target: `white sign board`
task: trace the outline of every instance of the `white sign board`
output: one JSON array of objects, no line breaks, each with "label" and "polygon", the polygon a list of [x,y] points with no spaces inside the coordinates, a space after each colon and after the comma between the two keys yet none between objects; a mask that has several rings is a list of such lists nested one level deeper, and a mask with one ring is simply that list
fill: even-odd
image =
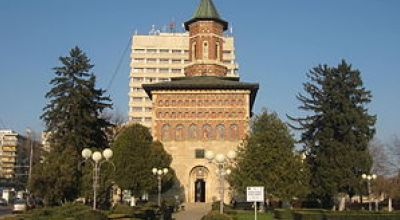
[{"label": "white sign board", "polygon": [[264,202],[264,187],[247,187],[247,195],[246,193],[247,202]]}]

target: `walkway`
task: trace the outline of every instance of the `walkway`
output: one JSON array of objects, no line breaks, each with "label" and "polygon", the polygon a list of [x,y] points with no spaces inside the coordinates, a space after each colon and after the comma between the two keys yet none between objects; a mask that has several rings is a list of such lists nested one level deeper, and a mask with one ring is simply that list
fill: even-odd
[{"label": "walkway", "polygon": [[173,214],[173,218],[176,220],[199,220],[210,211],[211,211],[211,203],[185,203],[184,206],[185,206],[185,210]]}]

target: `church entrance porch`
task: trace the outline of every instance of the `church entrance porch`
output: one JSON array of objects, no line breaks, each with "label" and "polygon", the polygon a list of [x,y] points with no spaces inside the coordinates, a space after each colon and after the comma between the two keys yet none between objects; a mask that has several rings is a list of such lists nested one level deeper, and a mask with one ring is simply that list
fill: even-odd
[{"label": "church entrance porch", "polygon": [[189,198],[188,199],[189,202],[201,203],[205,203],[207,199],[207,193],[209,190],[207,186],[208,185],[207,181],[208,175],[209,172],[207,168],[202,166],[197,166],[192,169],[189,175],[190,175],[189,182],[190,180],[190,186],[188,194]]}]

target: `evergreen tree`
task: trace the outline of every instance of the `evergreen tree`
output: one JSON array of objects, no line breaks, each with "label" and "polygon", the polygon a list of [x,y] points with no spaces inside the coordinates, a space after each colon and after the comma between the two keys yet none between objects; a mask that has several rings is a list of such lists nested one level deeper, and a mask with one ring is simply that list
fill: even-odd
[{"label": "evergreen tree", "polygon": [[[134,124],[123,129],[112,144],[112,148],[114,153],[113,160],[116,167],[115,178],[117,185],[123,189],[130,190],[137,196],[139,196],[144,192],[148,192],[155,189],[157,185],[157,179],[152,173],[152,167],[161,168],[168,168],[172,160],[171,156],[166,153],[161,143],[159,142],[153,142],[152,136],[147,128],[139,124]],[[170,171],[165,178],[163,176],[163,183],[171,181],[175,173],[170,169]]]},{"label": "evergreen tree", "polygon": [[233,169],[229,179],[230,184],[240,193],[244,193],[247,186],[264,186],[268,196],[277,199],[289,200],[295,197],[302,197],[306,195],[308,191],[308,179],[309,173],[306,164],[303,164],[300,154],[296,153],[294,149],[294,140],[287,126],[278,117],[276,113],[269,114],[264,108],[261,114],[256,116],[252,123],[250,135],[242,148],[239,148],[238,156],[236,160],[236,165]]},{"label": "evergreen tree", "polygon": [[108,144],[107,138],[104,129],[110,124],[99,115],[106,109],[111,107],[110,98],[104,96],[105,90],[95,88],[96,77],[90,70],[95,66],[90,64],[90,60],[82,50],[75,46],[70,52],[69,56],[59,58],[62,66],[54,68],[56,77],[49,82],[54,86],[45,96],[50,101],[44,109],[44,113],[40,118],[44,120],[46,127],[46,131],[51,133],[49,140],[53,149],[62,151],[66,147],[70,145],[76,148],[78,152],[87,147],[105,148]]},{"label": "evergreen tree", "polygon": [[372,164],[371,157],[368,150],[368,143],[372,139],[375,132],[374,125],[377,118],[369,114],[365,105],[371,101],[371,93],[363,87],[360,71],[354,69],[343,60],[337,67],[329,67],[326,65],[320,65],[312,69],[307,75],[309,82],[304,83],[304,89],[307,95],[299,94],[297,97],[302,104],[299,109],[313,113],[311,115],[300,118],[288,117],[299,124],[293,127],[302,131],[301,140],[308,155],[308,162],[311,168],[311,186],[314,196],[322,201],[325,208],[333,205],[333,197],[339,193],[345,193],[353,196],[358,190],[362,173],[369,173]]},{"label": "evergreen tree", "polygon": [[108,142],[104,130],[110,124],[99,116],[106,108],[111,108],[110,99],[104,96],[105,91],[100,89],[95,89],[95,84],[96,78],[91,71],[93,66],[87,56],[77,47],[70,50],[69,56],[59,58],[62,65],[54,68],[56,76],[49,82],[53,87],[45,96],[50,102],[44,107],[44,112],[41,117],[45,123],[47,132],[49,132],[49,140],[51,151],[46,157],[44,164],[38,165],[35,169],[37,175],[32,178],[31,186],[31,190],[47,199],[49,203],[59,203],[66,200],[71,200],[76,197],[79,192],[80,180],[81,175],[78,170],[78,165],[81,160],[81,152],[84,147],[99,148],[105,148]]}]

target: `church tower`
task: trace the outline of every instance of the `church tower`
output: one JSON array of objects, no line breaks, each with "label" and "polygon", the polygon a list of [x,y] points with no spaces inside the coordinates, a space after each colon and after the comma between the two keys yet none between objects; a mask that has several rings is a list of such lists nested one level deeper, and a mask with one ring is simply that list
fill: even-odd
[{"label": "church tower", "polygon": [[[212,0],[201,0],[200,4],[193,17],[185,23],[185,27],[189,32],[190,38],[188,47],[190,63],[185,67],[185,77],[174,78],[169,82],[142,85],[151,99],[153,107],[152,114],[152,134],[155,139],[162,142],[166,151],[172,156],[171,166],[175,171],[179,183],[177,188],[183,189],[182,196],[186,202],[211,202],[215,199],[219,199],[219,181],[216,172],[216,167],[205,159],[205,152],[209,150],[217,153],[226,154],[232,150],[237,150],[237,148],[249,132],[249,121],[252,114],[252,109],[258,89],[258,84],[240,82],[238,77],[227,77],[227,69],[223,65],[223,35],[228,26],[227,22],[221,19]],[[223,200],[230,201],[228,192]]]},{"label": "church tower", "polygon": [[227,69],[223,64],[223,33],[228,27],[228,23],[221,19],[212,1],[210,0],[202,0],[192,19],[191,19],[185,23],[185,28],[189,33],[190,40],[189,47],[189,60],[191,63],[185,69],[185,76],[227,76]]}]

